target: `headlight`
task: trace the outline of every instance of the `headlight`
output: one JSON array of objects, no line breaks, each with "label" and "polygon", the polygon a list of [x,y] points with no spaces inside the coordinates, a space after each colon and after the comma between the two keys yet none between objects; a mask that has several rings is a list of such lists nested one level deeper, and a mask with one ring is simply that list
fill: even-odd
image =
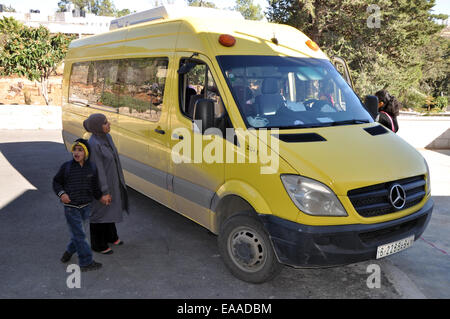
[{"label": "headlight", "polygon": [[427,183],[427,194],[430,194],[431,192],[431,185],[430,172],[429,167],[426,160],[424,158],[424,162],[426,167],[427,173],[426,177]]},{"label": "headlight", "polygon": [[297,175],[280,175],[285,188],[291,198],[297,207],[303,212],[310,215],[319,216],[347,216],[346,212],[339,200],[331,189],[325,185],[317,181]]}]

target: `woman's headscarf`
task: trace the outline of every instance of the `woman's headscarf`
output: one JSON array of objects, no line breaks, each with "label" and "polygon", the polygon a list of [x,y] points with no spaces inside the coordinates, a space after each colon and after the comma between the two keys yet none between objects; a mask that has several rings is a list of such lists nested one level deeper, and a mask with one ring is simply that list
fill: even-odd
[{"label": "woman's headscarf", "polygon": [[102,127],[106,120],[106,116],[103,114],[99,113],[95,113],[95,114],[90,115],[88,119],[86,119],[83,123],[84,128],[89,132],[96,135],[105,135],[105,134]]}]

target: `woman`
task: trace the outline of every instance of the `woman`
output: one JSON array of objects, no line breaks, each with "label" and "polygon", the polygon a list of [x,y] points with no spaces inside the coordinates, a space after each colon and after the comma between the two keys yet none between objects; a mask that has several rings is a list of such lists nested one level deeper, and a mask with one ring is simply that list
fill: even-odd
[{"label": "woman", "polygon": [[399,127],[397,120],[397,116],[399,115],[400,103],[395,97],[390,95],[387,90],[382,89],[374,94],[378,97],[379,102],[378,107],[379,111],[379,115],[378,122],[391,130],[396,133],[398,131]]},{"label": "woman", "polygon": [[105,115],[99,113],[90,115],[83,123],[84,128],[93,135],[89,140],[91,151],[91,161],[95,163],[98,172],[99,184],[102,195],[100,201],[94,201],[90,223],[91,246],[94,251],[104,254],[113,254],[112,249],[107,245],[110,243],[116,245],[121,245],[124,243],[118,237],[115,223],[123,221],[123,212],[128,213],[128,197],[122,169],[120,162],[118,153],[110,134],[110,124]]}]

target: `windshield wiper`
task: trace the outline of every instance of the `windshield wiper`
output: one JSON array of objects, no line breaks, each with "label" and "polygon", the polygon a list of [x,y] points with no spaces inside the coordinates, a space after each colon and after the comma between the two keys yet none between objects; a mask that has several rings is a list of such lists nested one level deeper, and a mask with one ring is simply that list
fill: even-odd
[{"label": "windshield wiper", "polygon": [[280,129],[291,129],[308,128],[314,128],[331,126],[332,124],[332,122],[326,122],[326,123],[308,124],[301,124],[289,126],[284,126],[278,128]]},{"label": "windshield wiper", "polygon": [[302,124],[287,126],[279,127],[279,129],[290,129],[309,128],[317,128],[322,127],[335,126],[353,124],[359,124],[368,123],[371,121],[365,119],[361,120],[357,120],[353,119],[354,120],[349,120],[332,122],[328,122],[312,124]]}]

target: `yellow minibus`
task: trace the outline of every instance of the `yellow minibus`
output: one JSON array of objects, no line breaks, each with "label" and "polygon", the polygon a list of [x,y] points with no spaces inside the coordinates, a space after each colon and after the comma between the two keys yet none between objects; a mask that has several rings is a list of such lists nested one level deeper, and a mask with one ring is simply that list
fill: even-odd
[{"label": "yellow minibus", "polygon": [[283,265],[306,268],[335,266],[384,257],[410,247],[424,231],[431,217],[433,207],[428,166],[421,154],[397,135],[374,121],[377,110],[377,98],[367,97],[364,103],[353,91],[351,81],[341,75],[326,54],[303,33],[289,26],[257,21],[249,21],[234,13],[202,8],[164,6],[113,20],[110,32],[76,40],[71,43],[65,62],[62,109],[63,137],[67,149],[76,138],[89,136],[81,124],[92,113],[104,113],[111,123],[111,135],[118,148],[127,185],[203,226],[218,236],[218,247],[225,264],[238,279],[254,283],[265,282],[275,277]]}]

